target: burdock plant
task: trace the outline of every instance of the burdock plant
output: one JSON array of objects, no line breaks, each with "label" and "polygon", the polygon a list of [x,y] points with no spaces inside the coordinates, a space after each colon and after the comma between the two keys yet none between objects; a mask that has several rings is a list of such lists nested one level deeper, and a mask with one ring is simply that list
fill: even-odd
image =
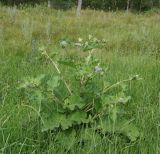
[{"label": "burdock plant", "polygon": [[87,57],[83,58],[77,58],[62,57],[59,55],[53,58],[50,57],[45,48],[41,48],[43,51],[43,55],[50,63],[53,67],[54,71],[54,75],[41,75],[34,78],[28,78],[20,85],[20,89],[24,89],[25,97],[30,103],[32,107],[37,114],[37,118],[39,118],[41,123],[41,127],[42,131],[47,131],[52,130],[56,131],[57,129],[63,131],[69,130],[73,131],[77,134],[81,134],[84,129],[89,129],[98,134],[96,135],[104,136],[109,133],[110,134],[119,135],[127,138],[132,141],[135,141],[139,136],[139,132],[134,124],[133,117],[129,116],[127,111],[126,104],[130,101],[131,97],[126,95],[125,91],[123,87],[124,83],[129,81],[138,80],[138,75],[125,80],[120,81],[114,84],[106,85],[105,77],[107,72],[104,66],[100,62],[96,57],[95,59],[93,52],[89,52]]}]

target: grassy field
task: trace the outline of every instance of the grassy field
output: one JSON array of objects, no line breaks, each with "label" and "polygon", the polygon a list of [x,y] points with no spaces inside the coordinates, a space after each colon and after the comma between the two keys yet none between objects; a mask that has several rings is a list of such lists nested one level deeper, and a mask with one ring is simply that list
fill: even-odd
[{"label": "grassy field", "polygon": [[[74,10],[63,12],[64,11],[51,10],[42,6],[38,6],[34,8],[28,7],[20,9],[5,7],[1,6],[0,9],[0,154],[38,154],[42,153],[51,154],[58,153],[56,154],[67,153],[76,154],[80,153],[89,154],[141,154],[160,154],[160,55],[160,14],[149,12],[142,14],[137,14],[121,12],[107,12],[88,10],[83,11],[81,17],[77,18]],[[108,67],[107,79],[112,83],[127,78],[132,75],[139,74],[143,80],[129,84],[128,93],[132,98],[128,105],[128,109],[134,119],[134,121],[140,132],[141,136],[134,142],[129,142],[116,136],[112,138],[104,138],[99,141],[95,138],[83,148],[73,144],[67,151],[65,147],[66,142],[69,142],[67,136],[64,136],[59,133],[55,134],[51,132],[41,133],[39,121],[32,119],[33,111],[25,106],[25,102],[21,97],[17,88],[20,81],[27,76],[36,76],[43,73],[51,73],[52,69],[49,64],[36,58],[39,46],[43,45],[48,46],[48,52],[59,52],[65,55],[65,50],[60,47],[59,41],[65,38],[75,41],[80,37],[86,39],[90,33],[100,39],[106,39],[107,42],[104,49],[97,49],[96,54]],[[75,52],[73,48],[67,48],[67,54],[75,55],[80,53]],[[61,138],[61,143],[57,143],[55,138]]]}]

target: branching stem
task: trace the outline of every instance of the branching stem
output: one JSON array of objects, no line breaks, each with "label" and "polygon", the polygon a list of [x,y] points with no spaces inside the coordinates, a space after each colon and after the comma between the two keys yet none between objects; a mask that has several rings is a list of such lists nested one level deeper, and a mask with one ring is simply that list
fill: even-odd
[{"label": "branching stem", "polygon": [[48,58],[56,70],[59,75],[61,75],[63,81],[67,89],[70,94],[71,96],[72,94],[72,93],[69,87],[69,86],[66,81],[63,77],[60,70],[57,65],[53,60],[47,53],[46,50],[43,54],[47,57],[45,58]]},{"label": "branching stem", "polygon": [[[135,80],[136,78],[135,77],[129,78],[129,79],[125,79],[125,80],[120,81],[108,87],[106,87],[104,88],[103,93],[106,93],[108,91],[113,88],[117,87],[118,86],[121,84],[125,82],[129,82],[129,81]],[[140,77],[139,79],[141,79]],[[137,79],[138,79],[138,78]]]}]

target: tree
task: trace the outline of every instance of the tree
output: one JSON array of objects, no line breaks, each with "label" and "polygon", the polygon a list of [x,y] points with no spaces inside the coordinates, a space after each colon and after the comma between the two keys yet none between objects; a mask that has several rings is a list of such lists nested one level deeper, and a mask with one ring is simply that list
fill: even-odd
[{"label": "tree", "polygon": [[77,16],[80,16],[81,12],[82,4],[82,0],[78,0],[77,12]]},{"label": "tree", "polygon": [[51,8],[52,7],[51,0],[48,0],[48,7]]},{"label": "tree", "polygon": [[130,0],[127,0],[127,6],[126,9],[128,13],[130,5]]},{"label": "tree", "polygon": [[[80,14],[82,6],[82,1],[83,1],[83,8],[87,8],[105,10],[113,10],[117,9],[119,10],[123,10],[125,9],[127,11],[132,10],[145,11],[155,7],[158,8],[160,8],[160,0],[5,0],[0,0],[0,3],[4,4],[11,5],[29,4],[35,5],[36,4],[44,3],[48,3],[48,7],[53,7],[57,9],[69,9],[75,6],[77,6],[77,16],[80,16]],[[78,2],[78,6],[77,4],[76,2]]]}]

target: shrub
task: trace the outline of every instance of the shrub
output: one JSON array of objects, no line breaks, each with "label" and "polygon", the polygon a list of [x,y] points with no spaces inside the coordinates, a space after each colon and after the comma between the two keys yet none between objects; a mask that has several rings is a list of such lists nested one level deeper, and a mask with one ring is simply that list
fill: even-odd
[{"label": "shrub", "polygon": [[56,131],[57,129],[63,132],[67,130],[71,130],[77,134],[81,133],[85,129],[89,129],[97,133],[97,135],[104,136],[109,133],[112,134],[122,135],[126,137],[132,141],[135,141],[139,135],[139,133],[136,127],[133,123],[133,117],[129,117],[127,111],[126,104],[131,98],[130,96],[126,96],[126,86],[123,84],[129,81],[137,80],[139,76],[135,76],[125,80],[112,84],[105,80],[105,76],[107,75],[107,70],[105,66],[100,63],[100,60],[95,57],[93,53],[93,48],[87,51],[87,56],[82,58],[78,57],[61,56],[57,54],[54,54],[53,58],[48,54],[45,47],[39,49],[43,52],[43,56],[53,65],[54,71],[54,75],[40,75],[35,78],[30,77],[23,82],[20,86],[20,90],[24,89],[24,94],[25,98],[31,107],[37,114],[37,118],[39,118],[42,125],[42,131],[47,131],[52,130]]}]

